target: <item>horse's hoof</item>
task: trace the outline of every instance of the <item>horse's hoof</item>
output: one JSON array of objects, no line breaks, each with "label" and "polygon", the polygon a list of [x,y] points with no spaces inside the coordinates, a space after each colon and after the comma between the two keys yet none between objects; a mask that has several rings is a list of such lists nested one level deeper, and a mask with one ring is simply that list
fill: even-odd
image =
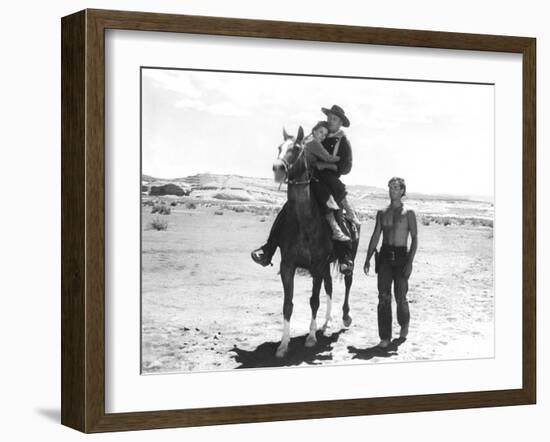
[{"label": "horse's hoof", "polygon": [[352,318],[349,316],[343,318],[343,323],[346,328],[351,326],[352,322]]},{"label": "horse's hoof", "polygon": [[325,323],[324,323],[321,329],[323,334],[326,336],[329,332],[332,327],[332,323],[331,322],[327,322]]},{"label": "horse's hoof", "polygon": [[281,359],[285,357],[288,351],[288,348],[279,346],[276,352],[276,358]]},{"label": "horse's hoof", "polygon": [[314,347],[317,343],[317,341],[315,337],[310,335],[308,335],[305,342],[305,346],[309,348]]}]

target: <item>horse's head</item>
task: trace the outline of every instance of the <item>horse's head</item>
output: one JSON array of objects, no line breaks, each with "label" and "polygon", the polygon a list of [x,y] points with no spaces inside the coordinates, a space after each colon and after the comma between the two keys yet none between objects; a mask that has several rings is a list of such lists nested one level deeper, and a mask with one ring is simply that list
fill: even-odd
[{"label": "horse's head", "polygon": [[289,135],[284,128],[283,131],[283,135],[284,141],[278,147],[278,156],[273,165],[274,178],[276,182],[281,183],[285,180],[293,180],[299,177],[305,172],[304,157],[304,148],[301,143],[304,137],[303,128],[300,126],[296,137]]}]

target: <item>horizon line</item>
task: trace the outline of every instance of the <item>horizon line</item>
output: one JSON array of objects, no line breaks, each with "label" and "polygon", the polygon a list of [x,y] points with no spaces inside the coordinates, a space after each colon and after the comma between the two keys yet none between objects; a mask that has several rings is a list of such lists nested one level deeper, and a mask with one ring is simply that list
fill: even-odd
[{"label": "horizon line", "polygon": [[[267,180],[271,180],[273,177],[247,175],[243,175],[232,173],[199,172],[189,175],[170,178],[160,177],[141,172],[141,176],[145,175],[160,181],[172,181],[198,175],[209,175],[232,176],[247,178],[257,178]],[[443,197],[447,196],[456,197],[481,198],[485,200],[490,200],[490,202],[494,204],[494,195],[478,194],[456,193],[451,192],[433,193],[422,191],[407,191],[407,194],[412,194]],[[346,186],[357,186],[370,187],[384,191],[387,188],[377,186],[370,184],[358,183],[354,184],[346,184]]]}]

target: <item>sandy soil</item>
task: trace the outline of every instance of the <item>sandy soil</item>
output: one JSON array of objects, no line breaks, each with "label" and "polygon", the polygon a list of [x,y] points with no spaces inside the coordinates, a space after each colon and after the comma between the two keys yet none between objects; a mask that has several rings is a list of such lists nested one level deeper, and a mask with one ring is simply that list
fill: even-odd
[{"label": "sandy soil", "polygon": [[[311,315],[309,304],[311,280],[308,276],[296,276],[289,356],[279,361],[274,356],[282,331],[282,288],[278,274],[278,254],[274,260],[275,266],[263,268],[251,262],[249,251],[262,244],[267,236],[274,216],[200,206],[193,210],[180,205],[172,208],[172,214],[160,217],[169,223],[166,231],[159,231],[147,228],[153,217],[150,207],[143,207],[142,268],[142,367],[144,373],[195,371],[315,364],[372,363],[494,357],[493,228],[469,224],[461,225],[419,224],[419,248],[410,282],[409,297],[411,316],[409,338],[400,345],[396,343],[385,352],[374,347],[378,342],[376,313],[377,305],[376,276],[366,277],[361,270],[374,221],[364,222],[351,295],[352,326],[345,330],[341,319],[344,285],[342,280],[334,279],[333,327],[324,335],[318,331],[318,345],[310,350],[303,347]],[[322,325],[325,312],[323,291],[317,324]],[[398,335],[394,304],[394,334]]]}]

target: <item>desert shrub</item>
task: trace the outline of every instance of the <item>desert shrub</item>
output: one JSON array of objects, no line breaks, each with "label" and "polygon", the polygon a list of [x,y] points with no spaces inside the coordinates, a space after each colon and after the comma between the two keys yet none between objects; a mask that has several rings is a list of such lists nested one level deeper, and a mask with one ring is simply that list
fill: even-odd
[{"label": "desert shrub", "polygon": [[447,226],[451,225],[451,219],[447,217],[446,217],[442,219],[441,222],[442,225]]},{"label": "desert shrub", "polygon": [[157,205],[154,205],[151,211],[152,214],[157,213],[161,215],[168,215],[171,213],[171,209],[165,205],[164,204],[158,205],[160,204],[155,204]]},{"label": "desert shrub", "polygon": [[147,207],[148,206],[152,206],[150,207],[154,206],[154,205],[153,201],[149,200],[145,200],[147,201],[143,201],[143,206]]},{"label": "desert shrub", "polygon": [[153,229],[159,231],[163,231],[167,230],[168,224],[168,222],[161,219],[157,217],[152,220],[148,225],[148,229]]},{"label": "desert shrub", "polygon": [[176,201],[172,201],[170,204],[170,206],[175,207],[177,206],[177,202]]},{"label": "desert shrub", "polygon": [[422,225],[427,226],[429,226],[431,223],[431,221],[429,217],[422,217]]},{"label": "desert shrub", "polygon": [[365,221],[372,220],[376,219],[376,211],[374,212],[370,212],[356,211],[357,214],[360,219],[360,220]]},{"label": "desert shrub", "polygon": [[215,215],[222,215],[225,213],[221,210],[217,210],[213,213],[215,213]]},{"label": "desert shrub", "polygon": [[259,221],[261,222],[265,222],[266,220],[266,218],[262,217],[262,219],[261,217]]},{"label": "desert shrub", "polygon": [[197,206],[196,205],[194,202],[189,202],[184,206],[188,209],[192,209],[190,210],[196,209]]},{"label": "desert shrub", "polygon": [[240,206],[234,206],[231,208],[234,212],[239,213],[245,212],[245,208]]},{"label": "desert shrub", "polygon": [[484,227],[489,227],[493,228],[493,220],[487,219],[481,219],[480,221],[480,225]]}]

